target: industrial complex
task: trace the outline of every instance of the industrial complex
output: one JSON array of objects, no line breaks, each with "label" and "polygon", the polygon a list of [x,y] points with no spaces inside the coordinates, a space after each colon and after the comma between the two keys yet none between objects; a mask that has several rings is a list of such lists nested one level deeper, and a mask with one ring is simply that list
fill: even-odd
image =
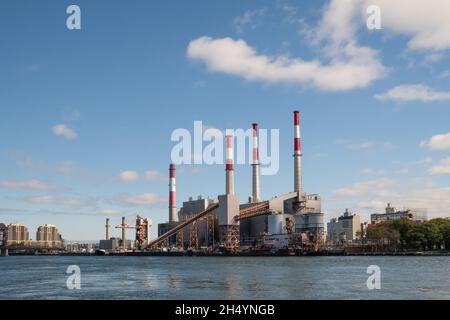
[{"label": "industrial complex", "polygon": [[[270,250],[286,250],[297,248],[316,250],[325,240],[324,215],[321,210],[321,197],[317,194],[309,194],[304,191],[302,181],[302,155],[299,111],[293,111],[294,137],[294,154],[293,187],[292,192],[266,200],[261,198],[259,151],[258,146],[258,124],[252,123],[253,140],[252,173],[252,194],[248,202],[243,203],[235,193],[234,186],[233,135],[226,135],[225,193],[213,199],[200,196],[196,199],[190,198],[182,203],[182,207],[177,212],[176,201],[176,169],[174,163],[169,166],[169,210],[168,221],[157,225],[157,238],[150,241],[151,220],[138,217],[135,226],[129,226],[123,217],[121,224],[115,228],[122,228],[122,239],[109,238],[109,219],[106,220],[105,240],[101,240],[99,249],[107,251],[127,251],[131,250],[169,252],[184,252],[189,251],[209,253],[258,253]],[[129,228],[136,229],[136,243],[125,240],[125,230]]]},{"label": "industrial complex", "polygon": [[[284,255],[333,253],[334,248],[354,247],[358,242],[364,242],[367,229],[384,221],[404,218],[417,221],[426,221],[426,209],[407,209],[397,210],[388,203],[384,213],[372,213],[370,223],[361,223],[360,215],[351,213],[348,209],[339,217],[331,219],[325,227],[320,195],[305,192],[302,181],[302,149],[299,111],[293,111],[294,142],[293,165],[293,187],[291,192],[268,199],[261,199],[260,170],[258,139],[258,124],[253,123],[251,132],[252,158],[252,195],[244,202],[235,194],[234,177],[234,135],[226,135],[225,192],[215,198],[199,196],[182,202],[182,206],[177,211],[176,198],[176,166],[172,162],[169,167],[169,200],[168,221],[157,225],[157,231],[152,231],[152,220],[138,215],[133,223],[128,223],[123,216],[121,223],[113,227],[121,230],[121,238],[110,237],[110,218],[105,219],[105,237],[96,247],[96,254],[171,255],[195,254],[200,255]],[[5,225],[0,223],[0,244],[1,254],[8,253],[8,249],[16,251],[34,251],[75,253],[94,252],[93,246],[74,243],[65,244],[55,225],[46,224],[38,228],[35,241],[30,241],[27,226],[16,224]],[[127,239],[126,234],[127,229],[132,229],[136,235],[131,239]]]}]

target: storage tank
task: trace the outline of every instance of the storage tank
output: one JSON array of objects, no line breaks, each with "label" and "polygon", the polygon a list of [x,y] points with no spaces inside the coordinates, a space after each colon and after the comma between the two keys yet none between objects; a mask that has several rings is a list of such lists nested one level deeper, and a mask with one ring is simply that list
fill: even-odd
[{"label": "storage tank", "polygon": [[300,214],[295,216],[296,222],[296,232],[304,232],[308,231],[312,233],[313,234],[322,234],[324,231],[324,214],[322,213],[306,213],[304,214]]},{"label": "storage tank", "polygon": [[269,215],[267,218],[268,226],[268,230],[267,230],[269,234],[281,234],[285,233],[286,227],[285,229],[286,224],[284,215],[282,214],[277,214],[273,215]]}]

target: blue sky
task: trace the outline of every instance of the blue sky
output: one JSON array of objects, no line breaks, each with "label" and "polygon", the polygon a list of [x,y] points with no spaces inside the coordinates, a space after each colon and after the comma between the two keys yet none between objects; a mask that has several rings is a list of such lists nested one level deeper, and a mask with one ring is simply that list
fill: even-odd
[{"label": "blue sky", "polygon": [[[261,128],[280,129],[280,169],[278,175],[261,177],[261,186],[264,199],[293,189],[292,110],[300,109],[303,146],[303,181],[306,192],[321,194],[326,218],[337,216],[347,207],[367,218],[369,213],[382,210],[387,201],[398,207],[426,207],[430,216],[450,216],[450,43],[449,26],[450,6],[443,0],[434,0],[425,5],[419,1],[370,1],[381,7],[382,30],[367,30],[364,1],[254,1],[116,1],[75,1],[81,7],[81,30],[67,30],[66,23],[68,1],[3,1],[0,6],[0,200],[0,221],[6,223],[19,222],[27,225],[33,239],[37,226],[46,223],[56,224],[65,239],[100,239],[104,233],[104,219],[109,216],[116,225],[124,214],[130,222],[136,213],[152,218],[154,225],[167,220],[168,168],[172,146],[170,135],[177,127],[192,130],[195,119],[215,128],[249,128],[252,122],[258,122]],[[225,192],[224,166],[183,165],[177,168],[177,204],[191,196],[200,195],[214,197]],[[251,193],[251,166],[241,165],[235,167],[236,191],[244,202]]]}]

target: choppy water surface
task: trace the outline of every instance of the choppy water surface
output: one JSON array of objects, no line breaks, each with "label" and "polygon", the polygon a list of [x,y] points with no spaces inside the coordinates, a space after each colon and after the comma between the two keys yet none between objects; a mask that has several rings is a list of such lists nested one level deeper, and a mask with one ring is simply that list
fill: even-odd
[{"label": "choppy water surface", "polygon": [[[96,257],[30,256],[0,257],[0,299],[450,299],[450,257],[119,257],[100,256]],[[369,265],[378,265],[381,269],[381,290],[368,290],[366,283],[369,276],[366,272]],[[69,265],[79,265],[81,272],[81,290],[68,290],[66,283],[69,276],[66,271]]]}]

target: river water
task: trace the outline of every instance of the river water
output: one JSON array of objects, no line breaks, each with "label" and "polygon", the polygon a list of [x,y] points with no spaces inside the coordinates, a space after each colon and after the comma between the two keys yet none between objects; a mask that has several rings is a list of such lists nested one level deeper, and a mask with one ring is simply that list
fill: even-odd
[{"label": "river water", "polygon": [[[450,299],[450,257],[307,257],[134,257],[112,256],[10,256],[0,258],[0,299]],[[380,289],[369,290],[367,284],[368,276],[367,267],[374,264],[380,268]],[[67,289],[67,279],[72,275],[65,272],[71,264],[80,267],[80,289]]]}]

